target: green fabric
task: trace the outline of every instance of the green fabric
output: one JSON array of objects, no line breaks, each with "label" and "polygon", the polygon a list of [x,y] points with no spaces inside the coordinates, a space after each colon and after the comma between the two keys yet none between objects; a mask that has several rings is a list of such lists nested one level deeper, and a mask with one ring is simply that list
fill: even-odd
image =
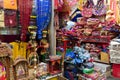
[{"label": "green fabric", "polygon": [[69,48],[69,49],[66,50],[66,53],[68,53],[72,51],[73,50]]},{"label": "green fabric", "polygon": [[93,73],[94,69],[92,67],[91,69],[85,68],[83,71],[84,74],[89,74]]},{"label": "green fabric", "polygon": [[57,50],[56,55],[60,55],[61,57],[62,53],[63,52],[58,51]]}]

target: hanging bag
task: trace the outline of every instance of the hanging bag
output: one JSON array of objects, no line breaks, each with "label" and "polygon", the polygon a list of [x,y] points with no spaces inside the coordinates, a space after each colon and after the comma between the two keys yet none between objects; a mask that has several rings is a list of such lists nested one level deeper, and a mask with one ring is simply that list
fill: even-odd
[{"label": "hanging bag", "polygon": [[16,11],[14,10],[5,10],[5,26],[8,27],[16,27],[17,25],[17,20],[16,17],[17,19],[16,15]]},{"label": "hanging bag", "polygon": [[106,14],[106,6],[104,4],[104,0],[98,0],[97,4],[94,6],[93,10],[93,14],[96,16],[101,16]]},{"label": "hanging bag", "polygon": [[2,9],[0,9],[0,27],[4,27],[4,10]]},{"label": "hanging bag", "polygon": [[93,1],[91,0],[86,0],[88,1],[84,4],[83,9],[81,12],[81,15],[84,17],[91,17],[92,15],[93,3]]},{"label": "hanging bag", "polygon": [[[3,0],[4,2],[4,8],[7,9],[12,9],[17,10],[17,0]],[[24,4],[24,3],[23,2],[23,4]]]}]

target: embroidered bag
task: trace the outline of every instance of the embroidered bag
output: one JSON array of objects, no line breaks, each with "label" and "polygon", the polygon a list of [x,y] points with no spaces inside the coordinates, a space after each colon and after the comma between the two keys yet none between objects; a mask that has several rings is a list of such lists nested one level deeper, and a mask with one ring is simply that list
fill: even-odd
[{"label": "embroidered bag", "polygon": [[4,27],[4,10],[2,9],[0,9],[0,27]]},{"label": "embroidered bag", "polygon": [[78,17],[77,19],[77,23],[81,25],[85,25],[87,20],[85,19],[87,18],[82,17]]},{"label": "embroidered bag", "polygon": [[97,16],[105,15],[106,13],[106,6],[104,4],[104,0],[98,0],[97,5],[94,6],[93,10],[93,14]]},{"label": "embroidered bag", "polygon": [[83,9],[81,12],[82,16],[85,17],[91,17],[92,15],[93,3],[93,1],[91,0],[86,0],[88,1],[84,4]]},{"label": "embroidered bag", "polygon": [[87,19],[87,25],[95,25],[99,23],[101,21],[99,19],[95,18],[91,18]]},{"label": "embroidered bag", "polygon": [[16,15],[16,11],[14,10],[5,10],[5,26],[8,27],[15,27],[17,24],[17,20],[16,17],[17,19]]}]

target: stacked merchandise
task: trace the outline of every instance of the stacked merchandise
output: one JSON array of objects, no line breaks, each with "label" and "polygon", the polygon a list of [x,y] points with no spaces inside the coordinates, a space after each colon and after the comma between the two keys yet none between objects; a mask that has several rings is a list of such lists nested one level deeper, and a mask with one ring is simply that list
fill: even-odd
[{"label": "stacked merchandise", "polygon": [[[7,35],[12,34],[16,34],[14,35],[18,34],[16,30],[15,31],[14,28],[17,28],[17,2],[18,1],[14,0],[11,2],[10,0],[6,1],[8,0],[0,0],[1,4],[0,2],[0,12],[1,10],[0,19],[0,26],[1,28],[5,28],[4,32],[3,33],[1,29],[1,34],[6,34],[4,35],[9,34]],[[11,31],[9,30],[12,29],[14,30]]]},{"label": "stacked merchandise", "polygon": [[110,62],[113,63],[112,68],[113,70],[112,75],[115,77],[120,78],[119,73],[120,75],[120,71],[118,70],[120,70],[119,66],[120,68],[120,60],[119,56],[120,56],[119,50],[120,46],[120,41],[119,43],[120,39],[116,39],[118,38],[114,39],[110,42]]},{"label": "stacked merchandise", "polygon": [[[98,1],[91,0],[87,0],[82,2],[85,4],[82,4],[83,6],[77,9],[73,13],[70,17],[70,19],[66,19],[67,21],[66,25],[60,29],[57,30],[57,40],[58,44],[57,47],[63,47],[67,55],[67,50],[70,48],[72,48],[77,45],[77,46],[81,47],[81,45],[84,45],[89,44],[89,48],[90,47],[88,51],[91,56],[94,60],[94,61],[99,62],[105,63],[109,64],[110,62],[109,56],[111,56],[109,53],[109,44],[112,39],[116,37],[119,37],[119,32],[120,26],[119,26],[115,17],[116,17],[116,13],[113,12],[115,11],[111,8],[111,4],[107,3],[110,1],[107,2],[103,0],[96,0]],[[73,70],[74,68],[74,66],[70,66],[70,68],[71,70],[69,70],[65,68],[65,71],[71,72],[73,73],[65,73],[71,77],[71,79],[70,80],[77,74],[76,70]],[[75,53],[73,52],[72,54],[72,51],[70,55],[75,57]],[[68,67],[66,66],[71,64],[69,63],[67,63],[67,65],[65,60],[65,67]],[[71,61],[75,61],[74,58],[70,58]],[[80,63],[80,59],[77,59],[78,63],[79,65]],[[104,73],[104,69],[103,68],[103,72],[101,69],[101,73]],[[95,77],[95,74],[90,76],[93,76],[92,78],[92,80],[94,76]],[[64,44],[59,44],[59,42],[61,42]],[[105,67],[110,67],[110,65],[106,66]],[[106,73],[108,71],[106,70],[105,70]],[[79,57],[77,54],[77,58]],[[100,64],[102,65],[104,66],[104,64]],[[65,75],[67,78],[69,77]],[[104,75],[103,78],[105,79]],[[80,0],[81,2],[83,1],[81,0]],[[80,55],[83,56],[85,55]],[[79,70],[78,72],[80,72]],[[98,72],[100,72],[99,70]],[[115,7],[114,8],[115,10]],[[61,22],[60,23],[61,25]],[[110,70],[109,71],[110,73]]]}]

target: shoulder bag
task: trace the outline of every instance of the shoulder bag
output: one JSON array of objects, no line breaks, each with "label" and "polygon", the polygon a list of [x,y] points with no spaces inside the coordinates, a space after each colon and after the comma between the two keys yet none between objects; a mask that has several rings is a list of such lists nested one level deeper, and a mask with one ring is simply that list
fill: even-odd
[{"label": "shoulder bag", "polygon": [[106,6],[104,4],[104,0],[98,0],[97,5],[94,6],[93,10],[93,14],[97,16],[101,16],[106,14]]},{"label": "shoulder bag", "polygon": [[83,17],[91,17],[92,15],[93,3],[93,1],[91,0],[87,0],[87,1],[83,7],[83,11],[82,9],[81,14]]}]

